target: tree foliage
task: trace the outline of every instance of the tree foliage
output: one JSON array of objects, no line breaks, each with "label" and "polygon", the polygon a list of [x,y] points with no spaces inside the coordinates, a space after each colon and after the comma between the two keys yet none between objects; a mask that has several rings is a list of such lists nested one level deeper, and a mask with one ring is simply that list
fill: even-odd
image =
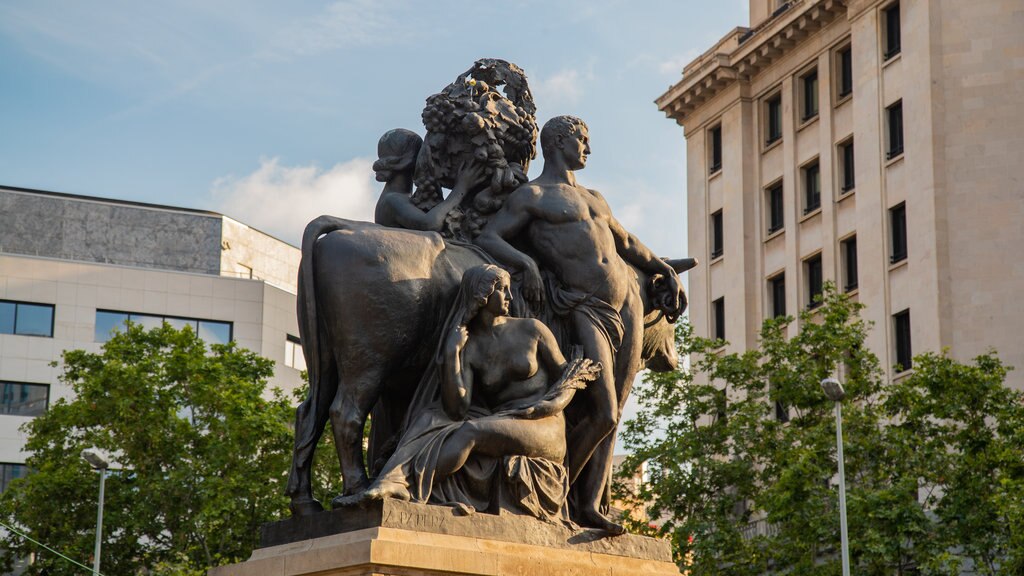
[{"label": "tree foliage", "polygon": [[834,407],[819,387],[822,378],[840,374],[847,394],[842,406],[851,561],[857,574],[953,574],[970,563],[982,574],[1017,574],[1024,566],[1024,395],[1003,385],[1007,368],[991,353],[964,364],[938,353],[916,357],[913,372],[888,383],[876,357],[863,344],[871,326],[859,317],[860,306],[828,286],[821,307],[801,313],[798,332],[789,334],[792,318],[767,320],[761,330],[759,348],[740,353],[723,353],[723,342],[699,338],[683,323],[676,334],[680,355],[689,355],[693,365],[676,373],[648,374],[636,393],[642,407],[638,416],[625,424],[624,440],[631,453],[621,472],[629,476],[646,464],[648,480],[636,494],[621,494],[663,521],[658,529],[636,527],[671,537],[680,562],[689,565],[692,574],[840,574],[837,469]]},{"label": "tree foliage", "polygon": [[[59,398],[45,414],[26,423],[29,476],[13,482],[0,499],[0,515],[4,522],[88,565],[94,544],[99,476],[79,456],[84,448],[94,446],[111,455],[113,462],[106,483],[102,564],[103,573],[204,574],[207,567],[244,560],[255,546],[259,524],[286,515],[287,500],[282,493],[291,454],[293,408],[277,389],[268,398],[264,390],[274,364],[233,344],[207,346],[188,328],[179,332],[166,325],[148,332],[131,325],[104,345],[102,352],[65,351],[60,379],[74,392],[70,398]],[[81,570],[10,532],[2,537],[10,558],[37,554],[28,574],[81,574]]]}]

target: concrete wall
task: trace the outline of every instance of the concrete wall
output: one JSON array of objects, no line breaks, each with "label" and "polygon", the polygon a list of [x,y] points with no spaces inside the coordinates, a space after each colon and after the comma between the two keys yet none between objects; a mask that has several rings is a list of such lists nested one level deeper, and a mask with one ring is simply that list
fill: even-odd
[{"label": "concrete wall", "polygon": [[294,294],[296,290],[299,258],[299,250],[295,247],[228,217],[223,217],[220,270],[222,275],[245,278],[261,279]]},{"label": "concrete wall", "polygon": [[0,252],[151,268],[218,275],[220,269],[221,220],[219,215],[137,206],[121,202],[81,198],[0,188]]},{"label": "concrete wall", "polygon": [[1024,324],[1024,306],[1018,300],[1024,285],[1024,140],[1024,5],[1020,0],[991,0],[965,3],[954,0],[935,2],[942,9],[931,19],[931,39],[935,52],[932,70],[937,80],[931,91],[935,107],[935,178],[944,198],[943,230],[948,243],[948,262],[944,280],[949,286],[948,299],[942,303],[952,325],[949,342],[955,356],[966,360],[993,346],[1004,360],[1018,367],[1010,377],[1024,385],[1024,346],[1020,345],[1020,331]]},{"label": "concrete wall", "polygon": [[[268,285],[262,281],[53,259],[0,254],[0,299],[55,304],[53,338],[0,334],[0,380],[50,385],[50,402],[70,395],[71,390],[57,381],[60,367],[51,367],[49,362],[58,361],[64,349],[101,350],[94,336],[96,310],[101,309],[232,322],[234,339],[241,346],[277,362],[270,384],[288,391],[301,383],[298,370],[284,366],[285,334],[298,335],[294,295]],[[0,415],[0,462],[24,462],[24,455],[20,451],[25,439],[17,428],[27,421],[27,417]]]}]

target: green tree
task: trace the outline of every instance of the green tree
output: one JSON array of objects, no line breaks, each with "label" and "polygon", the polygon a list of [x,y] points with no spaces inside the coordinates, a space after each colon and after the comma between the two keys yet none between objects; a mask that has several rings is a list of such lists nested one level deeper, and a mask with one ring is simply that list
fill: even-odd
[{"label": "green tree", "polygon": [[989,354],[968,367],[944,356],[924,355],[915,361],[915,372],[895,383],[886,383],[877,359],[864,344],[870,326],[859,317],[860,306],[828,286],[821,308],[801,313],[800,331],[790,335],[791,317],[764,322],[758,348],[739,354],[723,354],[721,342],[695,337],[684,323],[677,334],[680,355],[690,355],[693,365],[676,373],[648,375],[637,393],[642,408],[639,415],[625,425],[624,440],[631,454],[622,471],[629,475],[646,462],[649,480],[634,497],[637,505],[646,505],[652,518],[668,518],[657,531],[672,538],[680,561],[692,562],[692,574],[839,574],[839,536],[834,407],[820,390],[821,379],[842,372],[847,395],[843,405],[845,467],[852,562],[858,574],[953,573],[964,557],[1005,567],[1019,560],[1021,503],[1023,406],[1020,395],[1002,385],[1005,369]]},{"label": "green tree", "polygon": [[[293,408],[277,389],[268,398],[265,388],[274,364],[233,344],[207,346],[189,329],[177,331],[167,325],[148,332],[132,325],[106,343],[101,354],[77,350],[64,352],[61,379],[73,392],[72,398],[59,398],[45,414],[26,424],[29,476],[13,482],[0,499],[0,515],[5,523],[83,563],[89,564],[94,543],[99,476],[80,458],[81,450],[92,445],[110,454],[114,462],[106,484],[102,571],[111,574],[133,574],[144,567],[157,574],[203,574],[208,567],[243,560],[255,546],[259,524],[287,515],[287,498],[282,494],[291,454]],[[9,531],[1,543],[13,557],[37,554],[28,574],[80,574],[82,570]]]}]

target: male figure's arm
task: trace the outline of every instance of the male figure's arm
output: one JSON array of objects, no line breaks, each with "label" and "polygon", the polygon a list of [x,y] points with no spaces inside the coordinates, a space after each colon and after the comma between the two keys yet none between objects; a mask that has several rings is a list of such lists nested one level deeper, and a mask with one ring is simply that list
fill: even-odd
[{"label": "male figure's arm", "polygon": [[543,289],[538,266],[532,258],[512,246],[508,240],[515,237],[527,227],[533,218],[531,206],[537,195],[537,190],[526,184],[512,193],[496,214],[492,215],[476,240],[476,244],[501,263],[508,267],[515,273],[522,273],[523,283],[522,288],[523,296],[533,306],[539,305],[543,297]]},{"label": "male figure's arm", "polygon": [[678,275],[665,261],[655,255],[635,236],[626,230],[614,216],[606,201],[600,193],[594,190],[589,190],[606,211],[608,218],[609,228],[615,240],[617,253],[628,263],[651,275],[657,274],[662,276],[669,283],[667,293],[668,301],[660,303],[663,310],[666,314],[676,314],[680,307],[680,296],[682,292],[682,287]]}]

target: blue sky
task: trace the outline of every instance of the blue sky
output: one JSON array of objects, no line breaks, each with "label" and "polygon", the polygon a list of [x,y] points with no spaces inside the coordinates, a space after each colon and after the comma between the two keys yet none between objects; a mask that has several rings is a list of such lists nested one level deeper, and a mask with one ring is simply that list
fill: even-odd
[{"label": "blue sky", "polygon": [[[322,213],[369,219],[379,188],[370,171],[378,137],[393,126],[424,132],[419,117],[424,102],[481,57],[503,58],[524,67],[535,95],[540,123],[557,114],[577,114],[589,124],[593,151],[588,167],[578,175],[581,183],[604,192],[618,218],[661,255],[685,256],[685,147],[682,129],[658,112],[652,101],[680,77],[682,66],[736,26],[746,24],[746,0],[654,2],[591,1],[507,2],[352,0],[274,3],[233,0],[161,2],[113,1],[37,1],[0,3],[0,184],[215,210],[295,243],[305,222]],[[540,159],[531,166],[531,177],[540,173]]]}]

